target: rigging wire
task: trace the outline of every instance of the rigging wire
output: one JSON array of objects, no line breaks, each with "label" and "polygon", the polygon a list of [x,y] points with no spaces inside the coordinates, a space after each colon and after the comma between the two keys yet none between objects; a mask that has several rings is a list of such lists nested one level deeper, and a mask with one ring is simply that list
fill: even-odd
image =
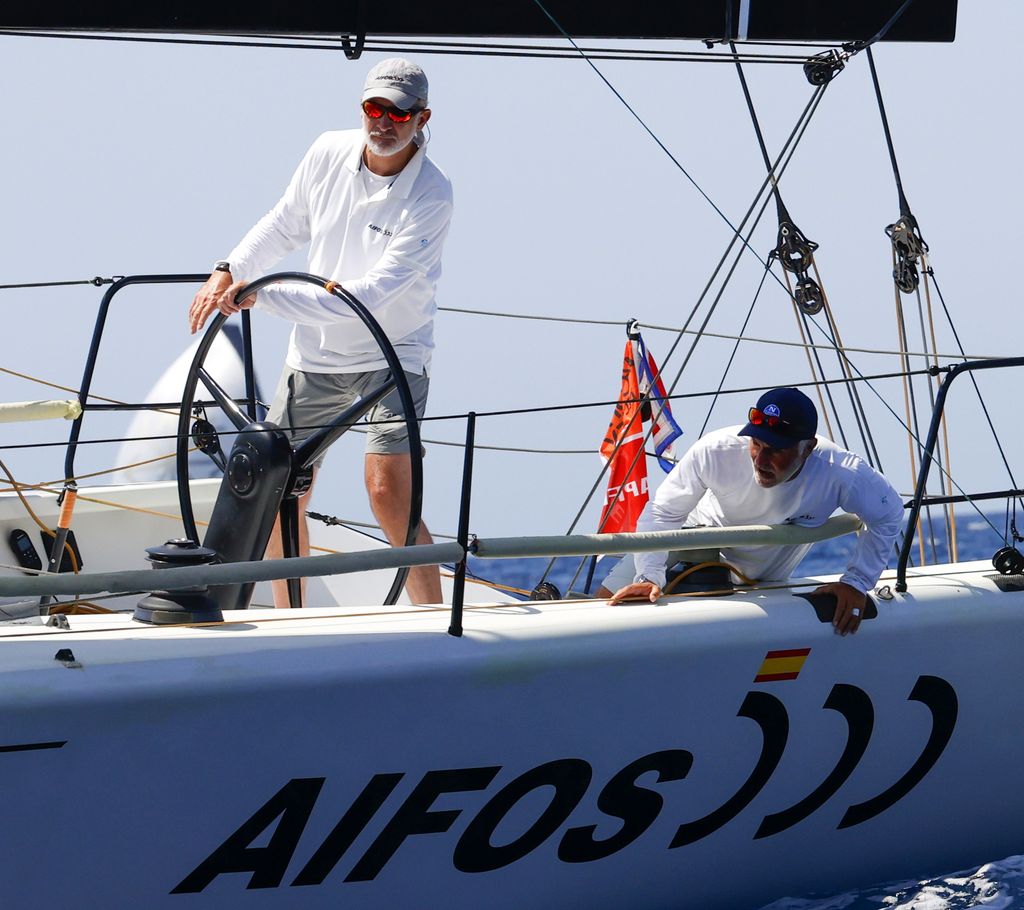
[{"label": "rigging wire", "polygon": [[[909,5],[912,0],[905,0],[904,4],[897,13],[890,21],[887,25],[883,32],[888,30],[888,29]],[[918,291],[918,302],[919,316],[921,316],[922,322],[922,336],[924,336],[923,312],[921,310],[921,305],[920,294]],[[848,377],[851,381],[847,386],[848,389],[855,390],[856,386],[852,380],[852,374]],[[898,191],[901,197],[903,197],[903,192],[902,187],[899,183],[899,177],[898,172],[896,176],[898,185]],[[838,341],[838,332],[835,327],[833,320],[829,317],[829,321],[832,326],[836,338]],[[909,368],[909,359],[905,365],[906,366],[905,375],[913,375]],[[929,393],[933,401],[934,399],[934,393],[931,385],[928,384]],[[758,289],[758,295],[764,282],[766,275],[762,274],[761,284]],[[66,282],[69,284],[81,284],[92,283],[94,282]],[[1,285],[0,289],[11,287],[18,287],[13,285]],[[923,338],[925,348],[928,348],[927,338]],[[925,354],[921,355],[926,357],[933,356],[931,353],[926,352]],[[718,58],[723,62],[728,62],[727,58]],[[685,328],[679,331],[682,332],[686,332],[691,331]],[[972,383],[973,381],[977,390],[977,384],[978,383],[974,382],[974,378],[972,375]],[[915,411],[915,429],[917,429],[916,420],[916,408]],[[875,37],[871,43],[878,39],[881,35]],[[869,59],[870,61],[870,48],[868,44],[868,49]],[[36,286],[34,285],[21,285],[24,287]],[[839,349],[836,344],[835,349],[837,350],[837,354],[839,353]],[[840,362],[842,365],[842,355],[840,355]],[[888,126],[886,123],[886,131],[888,134]],[[1000,453],[1003,455],[1001,445],[1000,447]],[[895,158],[893,158],[894,169],[895,167]],[[735,347],[732,355],[735,356]],[[719,391],[721,388],[722,382],[719,385]],[[890,144],[890,153],[892,152],[892,148]],[[949,318],[948,309],[947,311],[947,318]],[[961,348],[961,356],[967,356],[962,354],[962,349]],[[1011,473],[1011,481],[1013,478],[1012,471]],[[856,408],[854,412],[857,416],[857,412]],[[944,300],[942,305],[945,307]],[[711,333],[702,333],[705,334],[713,334]],[[1016,486],[1015,480],[1013,485]],[[599,57],[595,59],[603,59]],[[905,333],[905,325],[904,327],[904,335]],[[737,348],[739,342],[737,340]],[[935,354],[934,356],[936,357],[939,355]],[[723,375],[723,383],[725,377]],[[988,415],[986,409],[986,417]],[[99,279],[94,279],[95,282]],[[731,271],[729,276],[731,278]],[[819,347],[816,345],[812,347]],[[984,402],[982,402],[983,406],[984,408]],[[993,429],[993,433],[995,433],[994,428]],[[1004,463],[1005,461],[1005,454],[1004,456]],[[852,350],[858,350],[856,349],[849,349]],[[952,322],[950,322],[950,323],[952,327]],[[909,357],[911,355],[905,355]],[[980,396],[980,390],[979,392],[979,398]],[[858,424],[859,422],[859,416],[858,418]],[[990,427],[991,425],[991,419],[990,421]],[[997,445],[998,443],[998,437],[997,439]],[[1008,464],[1007,466],[1008,470],[1009,468]],[[744,327],[746,324],[745,320]],[[728,283],[728,278],[726,280]],[[919,373],[915,375],[920,375]],[[824,373],[821,375],[824,376]],[[841,340],[839,343],[841,344]],[[873,63],[872,68],[873,70]],[[749,320],[749,313],[748,318]],[[706,326],[706,319],[705,324]],[[872,445],[873,447],[873,440]],[[756,295],[755,298],[756,301]],[[901,317],[902,320],[902,314]],[[731,358],[730,361],[731,364]],[[673,386],[674,389],[674,383]]]},{"label": "rigging wire", "polygon": [[[745,238],[738,233],[732,238],[685,323],[684,328],[688,328],[728,258],[737,240],[743,241],[702,323],[695,333],[695,337],[684,357],[668,390],[666,398],[670,399],[694,353],[698,342],[704,333],[733,276],[745,249],[750,249],[748,241],[758,225],[772,197],[764,192],[771,178],[766,176],[741,223],[741,227],[745,226],[763,193],[764,198]],[[825,86],[819,86],[812,97],[793,130],[771,170],[778,173],[778,180],[784,174],[820,102]],[[656,376],[655,381],[663,375],[666,365],[672,358],[682,339],[681,331],[668,351]],[[607,464],[576,518],[577,523],[607,469]],[[629,476],[640,456],[639,451],[625,474]],[[653,433],[653,425],[644,438],[645,445]],[[780,280],[769,270],[763,274],[770,274],[781,284]]]},{"label": "rigging wire", "polygon": [[[976,379],[971,371],[970,377],[981,407],[996,445],[998,452],[1014,488],[1018,487],[1011,467]],[[929,267],[926,271],[929,277],[934,284],[943,310],[957,346],[962,350],[962,344],[941,290],[940,286],[933,270]],[[1024,499],[1019,499],[1020,505],[1024,509]],[[963,359],[967,359],[965,354]]]},{"label": "rigging wire", "polygon": [[[918,447],[923,450],[924,444],[920,437],[912,431],[909,425],[903,421],[894,409],[873,384],[871,380],[886,378],[904,377],[924,374],[931,375],[932,370],[902,371],[887,377],[866,377],[853,362],[848,360],[850,367],[858,376],[848,380],[826,380],[826,383],[864,381],[866,386],[903,429],[908,434],[908,438],[917,443]],[[984,521],[999,535],[998,530],[989,518],[978,506],[952,476],[946,466],[938,465],[939,470],[974,509],[980,518]],[[811,320],[810,325],[814,326],[819,332],[824,333],[823,329],[815,322]],[[1016,481],[1012,485],[1016,490]],[[793,387],[800,387],[799,383]],[[1004,463],[1008,464],[1004,457]],[[987,410],[982,403],[983,409]]]},{"label": "rigging wire", "polygon": [[718,386],[706,412],[704,422],[697,438],[704,437],[707,427],[739,348],[742,335],[748,324],[761,293],[771,265],[770,257],[765,260],[765,266],[753,298],[747,312],[740,330],[741,335],[736,338],[729,357],[723,370]]},{"label": "rigging wire", "polygon": [[[866,411],[860,397],[859,389],[854,385],[848,386],[850,403],[869,462],[880,471],[883,471],[882,461],[873,437]],[[817,264],[812,258],[812,264],[817,282],[822,291],[823,308],[829,328],[828,333],[837,357],[842,375],[851,376],[846,352],[850,350],[844,345],[823,283],[819,273]]]},{"label": "rigging wire", "polygon": [[[900,372],[883,374],[863,375],[851,361],[851,368],[859,375],[849,378],[824,380],[824,384],[832,385],[853,382],[866,382],[868,387],[907,433],[912,432],[871,382],[884,379],[901,378],[904,374]],[[590,407],[605,407],[618,402],[602,402],[487,412],[479,412],[477,417],[504,416],[516,414],[533,414],[541,412],[573,410]],[[172,519],[179,518],[174,515],[95,498],[80,494],[78,499],[110,507]],[[978,515],[997,535],[1004,536],[988,517],[944,468],[940,466],[940,470],[949,477],[950,482],[974,508]],[[172,435],[113,439],[81,440],[82,445],[132,441],[139,439],[172,439],[177,438]],[[28,448],[44,448],[67,445],[64,441],[49,443],[34,443],[3,445],[0,450]],[[686,393],[671,396],[672,400],[693,399],[714,395],[715,391]],[[422,420],[465,420],[466,414],[457,414],[422,418]],[[762,390],[760,386],[731,389],[726,394],[754,393]],[[42,484],[17,484],[21,489],[38,489],[56,494],[57,490],[46,490]],[[816,385],[811,382],[794,382],[787,385],[800,388]],[[991,425],[991,420],[982,399],[982,406]],[[915,371],[914,375],[921,375],[932,371]],[[237,431],[226,435],[238,435],[247,431]],[[1010,470],[1004,454],[1000,447],[1000,453]],[[817,323],[811,322],[819,331],[823,331]],[[937,292],[941,295],[941,290],[937,287]]]},{"label": "rigging wire", "polygon": [[[816,385],[817,391],[822,412],[829,430],[830,437],[834,439],[832,425],[828,416],[830,411],[836,418],[836,428],[839,432],[840,440],[844,448],[849,448],[844,429],[839,419],[838,409],[829,386]],[[802,337],[809,337],[810,333],[808,325],[815,322],[810,315],[802,310],[793,295],[789,272],[784,270],[784,275],[787,285],[790,290],[792,309]],[[816,348],[808,350],[808,360],[812,376],[815,380],[824,379],[827,375],[821,360],[821,352]],[[822,396],[828,399],[828,407]]]},{"label": "rigging wire", "polygon": [[[576,51],[579,57],[583,59],[643,129],[698,192],[733,233],[733,239],[741,238],[742,222],[738,229],[697,182],[685,167],[598,67],[593,62],[585,52],[547,9],[541,0],[534,0],[535,4]],[[743,240],[744,247],[760,261],[760,257],[747,241]],[[720,58],[729,61],[727,57]]]},{"label": "rigging wire", "polygon": [[[772,255],[782,263],[787,285],[798,322],[811,318],[819,309],[824,309],[841,373],[847,375],[838,327],[824,290],[814,255],[818,244],[806,240],[795,224],[782,198],[771,164],[763,134],[741,63],[737,59],[736,70],[761,154],[772,181],[779,222],[779,242]],[[856,387],[848,384],[847,389],[852,410],[869,463],[881,470],[881,464]],[[826,372],[816,349],[812,360],[808,357],[813,376],[826,377]],[[826,386],[829,399],[844,446],[848,447],[836,404]],[[789,278],[789,271],[798,277],[795,295]],[[828,424],[828,412],[822,399],[822,410]],[[815,271],[813,280],[808,273],[809,267]],[[883,29],[883,33],[891,26],[891,22]],[[730,41],[730,46],[735,52],[735,45]],[[801,337],[807,338],[801,327]]]},{"label": "rigging wire", "polygon": [[[918,223],[911,210],[904,188],[872,51],[868,46],[867,55],[869,69],[897,193],[900,215],[899,219],[884,229],[892,244],[893,277],[897,325],[904,367],[910,368],[909,339],[902,301],[902,294],[916,294],[923,348],[929,349],[928,335],[925,328],[917,261],[928,252],[928,246],[921,235]],[[910,379],[904,379],[904,397],[908,418],[919,435],[918,407],[914,384]],[[956,509],[951,504],[943,506],[948,552],[952,554],[952,542],[955,536]],[[935,537],[935,528],[930,505],[926,505],[924,510],[934,563],[938,561]],[[919,467],[918,462],[924,455],[908,439],[911,475],[916,478]],[[942,465],[942,458],[937,452],[937,461],[941,468],[940,481],[942,492],[949,492],[949,487],[945,479],[948,473]],[[925,535],[921,533],[920,516],[918,516],[918,536],[919,552],[923,564]],[[933,410],[935,400],[935,384],[930,378],[925,384]],[[950,466],[950,453],[947,445],[945,449],[946,467]],[[945,432],[946,420],[942,419],[944,438],[949,443]]]},{"label": "rigging wire", "polygon": [[[750,249],[749,242],[772,196],[764,192],[770,180],[765,177],[739,226],[741,230],[745,227],[764,193],[765,197],[745,239],[739,232],[734,233],[697,301],[691,310],[684,324],[684,329],[689,327],[739,239],[742,244],[687,353],[665,397],[671,400],[672,394],[692,356],[698,342],[725,291],[737,267],[745,249]],[[789,136],[775,165],[780,176],[786,169],[816,109],[824,90],[822,86],[816,89]],[[572,534],[593,498],[620,447],[624,437],[621,437],[599,473],[594,483],[577,512],[566,533]],[[652,382],[656,382],[664,374],[665,366],[672,358],[684,335],[681,331],[670,348]],[[625,476],[630,476],[641,454],[641,449],[627,468]],[[544,571],[540,584],[544,581],[554,564],[553,559]],[[647,431],[644,440],[645,447],[653,432],[653,426]]]},{"label": "rigging wire", "polygon": [[107,278],[97,276],[91,279],[38,282],[7,284],[0,285],[0,290],[34,288],[67,286],[88,285],[99,287],[113,283],[117,280],[124,276],[118,276]]},{"label": "rigging wire", "polygon": [[[830,351],[834,350],[834,344],[815,345],[808,342],[792,341],[754,336],[736,335],[706,330],[699,334],[696,329],[645,322],[637,320],[637,324],[640,329],[679,334],[698,335],[702,337],[786,347],[817,348]],[[622,327],[623,319],[587,319],[533,314],[513,313],[450,307],[438,307],[439,311],[445,312],[501,318],[552,322],[573,325],[592,325]],[[919,352],[910,352],[911,356],[935,356],[948,359],[959,359],[963,357],[974,360],[985,360],[998,359],[1003,355],[947,353],[936,354],[931,351]],[[842,345],[842,350],[855,353],[874,354],[900,357],[903,351]]]},{"label": "rigging wire", "polygon": [[[54,31],[1,28],[0,34],[5,36],[130,43],[296,50],[312,50],[338,52],[344,50],[341,39],[326,41],[322,38],[296,35],[269,40],[264,36],[252,36],[230,33],[234,37],[216,38],[174,38],[138,34],[64,33]],[[364,49],[368,51],[397,54],[408,53],[440,55],[498,57],[529,59],[578,59],[578,54],[559,46],[469,42],[376,39],[366,38]],[[708,51],[685,51],[666,49],[640,49],[584,48],[588,55],[598,60],[700,63],[727,63],[732,61],[726,56]],[[748,53],[743,55],[745,62],[772,65],[805,65],[807,55]]]},{"label": "rigging wire", "polygon": [[[806,292],[813,288],[812,300],[821,297],[819,288],[808,281],[807,265],[813,262],[813,253],[818,244],[806,240],[793,221],[783,201],[764,138],[741,63],[737,59],[736,69],[743,95],[761,154],[771,183],[773,195],[775,199],[778,223],[778,241],[768,258],[769,265],[776,257],[783,266],[783,276],[799,327],[803,314],[804,321],[808,318],[807,306],[800,305],[806,300]],[[808,352],[808,361],[813,379],[825,378],[826,374],[817,351]],[[831,437],[831,426],[820,385],[817,389],[822,410]],[[791,270],[799,276],[798,297],[794,293],[790,277]],[[830,390],[826,387],[830,403],[838,418]],[[801,326],[801,338],[807,339]],[[730,46],[735,54],[735,45],[730,41]]]}]

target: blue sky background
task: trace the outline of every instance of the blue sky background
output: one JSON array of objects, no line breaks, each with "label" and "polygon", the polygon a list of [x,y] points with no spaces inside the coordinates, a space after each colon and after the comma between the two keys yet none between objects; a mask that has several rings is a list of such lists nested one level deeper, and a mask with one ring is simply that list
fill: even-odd
[{"label": "blue sky background", "polygon": [[[0,149],[5,221],[0,283],[207,270],[277,198],[306,148],[322,130],[357,126],[359,88],[378,53],[350,63],[341,53],[142,45],[0,36],[4,131]],[[438,301],[444,308],[681,326],[729,239],[729,230],[585,62],[424,56],[434,112],[430,153],[455,183],[456,209]],[[953,45],[881,45],[876,56],[905,187],[965,346],[971,354],[1014,355],[1021,349],[1016,260],[1021,205],[1019,67],[1003,38],[1022,32],[1024,8],[1007,0],[962,3]],[[796,224],[821,245],[816,258],[844,340],[848,346],[894,349],[896,336],[889,244],[882,230],[898,216],[898,205],[864,55],[832,83],[781,187]],[[430,416],[612,399],[617,394],[623,325],[568,325],[441,312],[438,318]],[[734,70],[730,64],[600,63],[603,72],[730,219],[738,221],[763,178],[763,169]],[[564,532],[601,468],[596,454],[611,408],[480,420],[477,440],[486,445],[594,451],[584,455],[477,454],[472,529],[480,535]],[[76,388],[101,293],[93,288],[1,291],[6,340],[0,365]],[[189,341],[185,316],[192,288],[126,291],[112,310],[94,391],[111,397],[140,398]],[[952,395],[953,473],[965,488],[994,489],[1010,484],[966,380]],[[799,67],[750,65],[746,73],[773,153],[783,141],[811,93]],[[361,476],[362,438],[351,435],[330,454],[314,507],[350,518],[368,518]],[[798,349],[744,343],[725,385],[761,387],[809,379],[806,357]],[[891,380],[864,394],[886,471],[902,491],[911,486],[907,442],[880,397],[902,414],[903,388]],[[455,529],[462,457],[457,446],[428,445],[426,518],[441,533]],[[1008,372],[979,379],[1013,464],[1020,445],[1018,374]],[[735,334],[750,307],[762,267],[747,255],[708,328]],[[767,282],[747,334],[792,341],[798,338],[790,305],[774,281]],[[705,338],[689,364],[676,392],[716,388],[732,344]],[[269,316],[256,316],[258,371],[267,390],[275,385],[289,327]],[[63,452],[0,452],[20,480],[33,483],[61,476]],[[65,439],[65,424],[8,426],[3,443]],[[720,399],[709,426],[739,422],[756,395],[746,393]],[[675,413],[690,441],[699,435],[707,405],[680,401]],[[56,393],[3,375],[0,392],[5,400],[44,398]],[[89,446],[78,459],[82,472],[112,466],[117,446]],[[83,437],[117,436],[126,418],[91,415]],[[459,443],[465,424],[455,420],[427,423],[425,438]],[[863,374],[898,369],[893,357],[850,354]],[[772,208],[751,244],[762,257],[775,243]],[[653,329],[644,333],[654,356],[663,361],[675,336]],[[600,507],[594,502],[579,527],[592,530]],[[687,343],[663,367],[674,378]],[[915,303],[904,299],[915,313],[911,347],[920,350]],[[940,351],[954,351],[948,330],[940,328]]]}]

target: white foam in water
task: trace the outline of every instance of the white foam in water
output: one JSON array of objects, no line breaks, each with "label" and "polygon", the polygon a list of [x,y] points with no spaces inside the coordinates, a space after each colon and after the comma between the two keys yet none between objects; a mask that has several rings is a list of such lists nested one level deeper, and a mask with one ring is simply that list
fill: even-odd
[{"label": "white foam in water", "polygon": [[989,910],[1011,910],[1016,907],[1024,907],[1024,856],[1014,856],[1003,860],[986,864],[974,871],[956,872],[943,877],[917,882],[900,882],[872,887],[859,892],[845,892],[827,897],[783,898],[765,906],[760,910],[969,910],[974,907]]}]

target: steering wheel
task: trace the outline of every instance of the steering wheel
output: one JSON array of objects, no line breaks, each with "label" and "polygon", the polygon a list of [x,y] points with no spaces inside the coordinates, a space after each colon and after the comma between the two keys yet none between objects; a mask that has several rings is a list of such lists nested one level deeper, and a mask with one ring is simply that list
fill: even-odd
[{"label": "steering wheel", "polygon": [[[423,480],[421,439],[411,390],[396,352],[377,321],[355,297],[335,282],[305,272],[282,272],[263,277],[244,287],[236,296],[238,303],[269,284],[290,281],[315,285],[347,303],[374,338],[391,372],[391,379],[359,400],[299,445],[291,447],[295,468],[279,510],[285,557],[298,556],[298,506],[296,476],[312,465],[330,444],[357,422],[384,397],[396,387],[402,404],[404,423],[408,435],[411,467],[411,499],[405,546],[414,545],[421,520]],[[204,367],[209,350],[228,317],[218,313],[198,346],[187,376],[180,406],[176,451],[177,487],[185,537],[200,543],[189,486],[188,457],[191,418],[197,385],[200,379],[236,429],[242,431],[274,426],[270,424],[257,424],[249,418]],[[399,569],[383,604],[390,605],[396,602],[404,586],[409,568]],[[289,582],[289,593],[294,607],[300,582],[296,579]]]}]

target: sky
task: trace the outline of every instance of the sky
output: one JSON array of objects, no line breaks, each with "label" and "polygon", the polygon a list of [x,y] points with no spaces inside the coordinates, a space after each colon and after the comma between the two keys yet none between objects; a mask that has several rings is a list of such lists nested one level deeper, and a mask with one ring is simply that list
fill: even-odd
[{"label": "sky", "polygon": [[[732,232],[586,61],[420,56],[431,82],[430,155],[454,181],[455,210],[438,297],[440,307],[601,322],[590,325],[439,312],[428,413],[427,438],[425,518],[436,532],[455,533],[460,495],[465,414],[613,400],[617,394],[626,320],[679,328],[695,306]],[[357,126],[361,85],[380,52],[349,62],[340,52],[165,46],[0,36],[4,141],[0,145],[5,230],[0,261],[0,284],[136,274],[206,272],[276,200],[307,147],[321,131]],[[999,37],[1022,33],[1024,7],[1010,0],[962,2],[955,44],[882,44],[874,49],[905,190],[932,253],[931,263],[964,345],[970,354],[1011,356],[1020,353],[1015,260],[1020,210],[1018,66]],[[831,84],[780,186],[787,206],[803,233],[820,244],[816,261],[844,341],[848,347],[894,350],[897,339],[887,226],[900,214],[866,60],[862,53]],[[471,529],[480,536],[565,533],[599,476],[599,446],[612,410],[606,406],[478,420],[479,445],[582,454],[476,452]],[[765,176],[734,68],[726,64],[602,62],[601,71],[724,214],[737,224]],[[185,317],[193,286],[124,291],[111,309],[93,389],[102,396],[139,400],[190,340]],[[92,287],[0,291],[6,338],[0,367],[77,388],[101,292]],[[1010,483],[968,380],[959,380],[950,396],[951,471],[964,489],[1003,489]],[[799,66],[750,65],[745,70],[771,152],[777,152],[812,93]],[[312,507],[356,521],[370,518],[362,482],[362,437],[349,433],[329,454]],[[862,391],[885,472],[902,492],[913,487],[906,437],[889,407],[903,417],[903,387],[891,379]],[[708,324],[709,331],[736,335],[750,307],[777,229],[771,207]],[[744,342],[724,386],[751,390],[809,380],[806,356],[797,348]],[[1018,371],[999,371],[978,378],[1012,467],[1021,442]],[[674,407],[687,444],[708,428],[741,422],[756,391],[722,396],[709,418],[707,399],[682,399]],[[791,303],[771,278],[753,308],[747,336],[798,341]],[[732,343],[704,337],[677,382],[677,394],[717,389]],[[268,395],[277,382],[289,326],[265,314],[256,314],[257,372]],[[62,476],[63,451],[55,446],[41,450],[0,449],[0,456],[20,481],[34,483]],[[64,441],[66,423],[8,425],[0,445]],[[648,328],[644,339],[672,381],[691,339],[669,356],[676,334]],[[89,414],[82,439],[118,437],[128,424],[125,416]],[[2,373],[3,400],[47,398],[62,394]],[[78,472],[114,467],[117,445],[88,445],[79,454]],[[857,371],[870,375],[900,368],[892,356],[850,353]],[[913,351],[921,349],[916,300],[906,298]],[[583,512],[577,530],[594,530],[600,505],[595,499]],[[956,351],[944,319],[936,325],[941,353]],[[652,483],[662,475],[651,459]],[[304,267],[299,255],[283,266]]]}]

